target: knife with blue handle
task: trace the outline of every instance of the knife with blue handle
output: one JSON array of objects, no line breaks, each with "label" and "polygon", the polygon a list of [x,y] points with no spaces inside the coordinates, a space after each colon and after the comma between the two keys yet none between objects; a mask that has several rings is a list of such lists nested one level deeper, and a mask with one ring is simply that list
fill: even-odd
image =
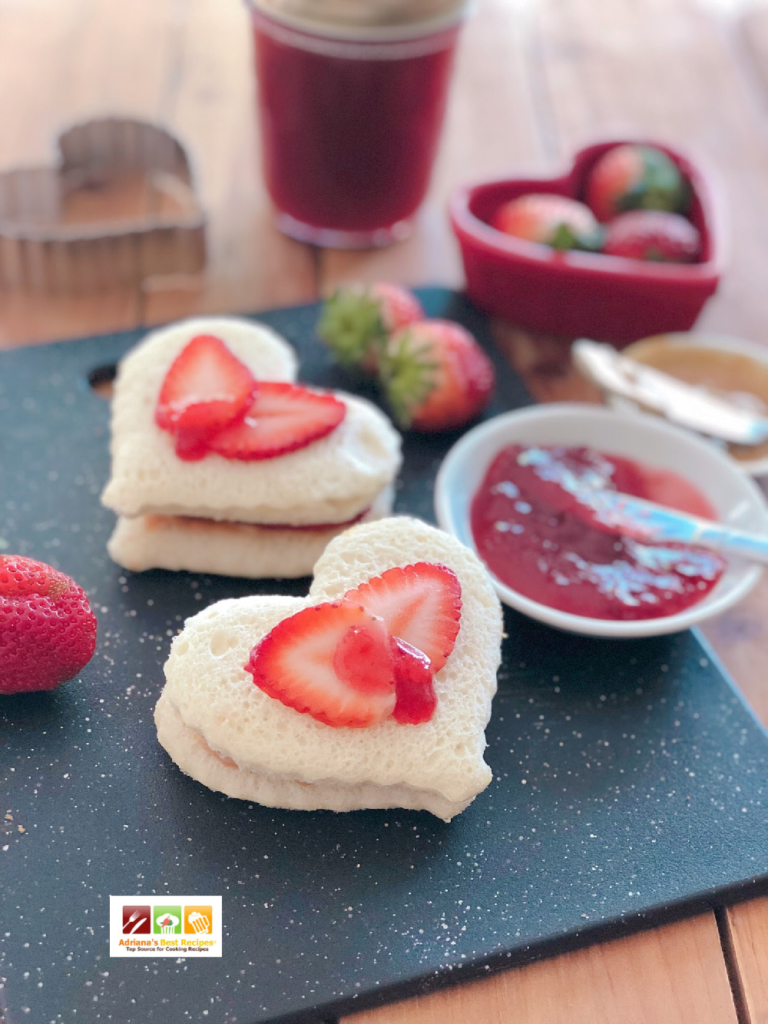
[{"label": "knife with blue handle", "polygon": [[675,543],[700,546],[713,550],[768,564],[768,536],[749,533],[715,521],[681,512],[662,505],[595,485],[589,474],[579,475],[562,463],[552,459],[548,450],[531,446],[517,457],[521,465],[535,466],[539,479],[556,484],[576,500],[568,511],[599,529],[620,533],[637,541],[656,544]]},{"label": "knife with blue handle", "polygon": [[644,543],[677,543],[700,546],[768,565],[768,535],[753,534],[713,521],[679,512],[658,504],[617,492],[580,488],[578,498],[593,511],[595,524],[617,531]]}]

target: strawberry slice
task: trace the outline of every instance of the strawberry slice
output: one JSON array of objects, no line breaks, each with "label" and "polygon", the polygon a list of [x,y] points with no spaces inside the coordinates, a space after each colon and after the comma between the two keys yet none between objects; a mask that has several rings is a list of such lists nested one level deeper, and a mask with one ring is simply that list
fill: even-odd
[{"label": "strawberry slice", "polygon": [[254,683],[267,694],[299,712],[308,714],[329,726],[367,727],[383,721],[392,714],[396,701],[393,659],[389,636],[383,622],[365,611],[359,604],[342,601],[307,608],[280,622],[254,648],[245,669],[253,675]]},{"label": "strawberry slice", "polygon": [[459,629],[462,602],[460,584],[455,574],[443,565],[422,562],[391,569],[346,594],[343,600],[362,605],[367,612],[383,619],[391,636],[401,639],[424,654],[429,659],[431,674],[436,673],[443,667],[454,646]]},{"label": "strawberry slice", "polygon": [[208,449],[227,458],[249,461],[272,458],[304,447],[328,434],[340,424],[346,414],[346,406],[330,393],[320,394],[292,384],[263,382],[259,384],[254,400],[243,419],[220,432],[208,442]]},{"label": "strawberry slice", "polygon": [[205,442],[243,415],[254,395],[256,382],[249,369],[235,357],[223,341],[212,335],[198,335],[191,340],[173,362],[163,382],[155,411],[155,421],[160,428],[171,432],[175,435],[177,455],[185,459],[201,458],[205,453]]}]

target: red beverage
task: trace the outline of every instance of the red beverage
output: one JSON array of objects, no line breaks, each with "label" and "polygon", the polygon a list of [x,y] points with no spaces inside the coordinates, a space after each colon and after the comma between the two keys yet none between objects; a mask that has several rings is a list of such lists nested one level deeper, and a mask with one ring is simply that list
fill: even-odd
[{"label": "red beverage", "polygon": [[431,23],[394,29],[358,30],[357,38],[294,26],[252,6],[264,166],[267,187],[278,210],[278,227],[292,236],[321,245],[357,247],[386,244],[408,235],[408,221],[426,194],[440,131],[461,15]]}]

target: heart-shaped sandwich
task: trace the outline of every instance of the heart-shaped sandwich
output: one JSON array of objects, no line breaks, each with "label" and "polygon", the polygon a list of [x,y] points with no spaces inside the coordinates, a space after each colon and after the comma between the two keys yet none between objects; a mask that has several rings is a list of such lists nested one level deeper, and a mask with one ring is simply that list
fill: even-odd
[{"label": "heart-shaped sandwich", "polygon": [[260,596],[221,601],[188,620],[173,644],[165,669],[166,684],[155,711],[159,741],[182,770],[212,789],[270,806],[309,810],[399,807],[428,810],[446,821],[463,810],[489,783],[492,775],[482,756],[500,657],[502,622],[500,606],[486,571],[474,554],[454,538],[416,519],[397,517],[353,527],[331,541],[315,567],[315,576],[308,597]]},{"label": "heart-shaped sandwich", "polygon": [[121,517],[108,546],[112,559],[129,569],[167,568],[255,577],[294,577],[308,574],[330,538],[351,523],[388,514],[391,508],[392,485],[400,465],[400,438],[387,418],[368,401],[346,394],[295,385],[298,361],[290,345],[266,326],[232,318],[205,318],[183,322],[153,333],[121,362],[115,384],[112,418],[112,473],[101,500]]}]

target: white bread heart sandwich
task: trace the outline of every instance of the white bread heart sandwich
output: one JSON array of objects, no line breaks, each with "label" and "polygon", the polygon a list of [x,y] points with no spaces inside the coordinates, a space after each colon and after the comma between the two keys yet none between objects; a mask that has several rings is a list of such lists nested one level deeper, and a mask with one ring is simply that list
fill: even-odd
[{"label": "white bread heart sandwich", "polygon": [[160,568],[250,577],[293,578],[308,575],[329,540],[351,523],[389,514],[400,461],[400,437],[384,414],[361,397],[295,385],[298,367],[294,349],[268,327],[235,318],[197,318],[153,332],[121,361],[114,388],[111,430],[112,470],[101,501],[120,517],[107,549],[115,562],[133,571]]},{"label": "white bread heart sandwich", "polygon": [[166,683],[154,712],[159,741],[182,771],[217,792],[270,806],[301,810],[329,809],[336,811],[396,807],[427,810],[447,821],[463,810],[492,780],[483,755],[500,657],[502,622],[500,605],[486,571],[476,556],[456,539],[414,518],[395,517],[352,527],[331,541],[317,564],[308,597],[256,596],[220,601],[190,619],[174,641],[165,668]]}]

